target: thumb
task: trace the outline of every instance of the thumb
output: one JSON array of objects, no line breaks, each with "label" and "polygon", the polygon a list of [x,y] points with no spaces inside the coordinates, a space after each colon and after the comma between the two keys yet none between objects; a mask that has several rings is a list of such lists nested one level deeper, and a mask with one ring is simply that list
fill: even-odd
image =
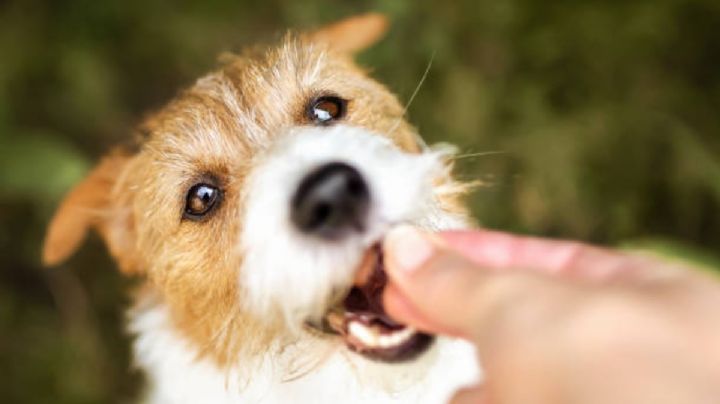
[{"label": "thumb", "polygon": [[472,337],[472,328],[477,319],[476,306],[472,301],[476,299],[477,291],[488,276],[483,269],[451,250],[447,249],[441,239],[431,234],[424,233],[410,226],[399,226],[388,233],[384,241],[385,269],[391,281],[385,296],[386,310],[397,319],[428,331],[447,333],[460,336]]},{"label": "thumb", "polygon": [[523,271],[510,271],[494,272],[479,266],[445,245],[439,237],[422,232],[409,226],[399,226],[388,233],[384,243],[385,268],[391,282],[385,293],[384,302],[386,310],[393,318],[429,332],[449,334],[475,340],[479,339],[481,331],[503,326],[507,319],[505,315],[511,308],[515,315],[529,308],[536,307],[535,303],[553,295],[558,285],[539,274]]}]

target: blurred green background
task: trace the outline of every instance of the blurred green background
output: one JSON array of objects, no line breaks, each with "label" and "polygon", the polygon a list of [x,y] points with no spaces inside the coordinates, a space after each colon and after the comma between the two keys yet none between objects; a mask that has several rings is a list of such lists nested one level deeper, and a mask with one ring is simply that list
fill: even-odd
[{"label": "blurred green background", "polygon": [[159,106],[215,64],[216,56],[259,40],[278,38],[288,27],[306,28],[366,10],[387,12],[394,22],[388,38],[359,59],[405,101],[409,98],[434,52],[434,64],[408,114],[428,140],[457,143],[465,156],[458,160],[461,178],[483,180],[484,184],[471,198],[474,213],[485,226],[532,234],[574,238],[609,245],[645,248],[718,268],[720,239],[720,2],[713,0],[581,1],[481,0],[438,1],[398,0],[349,1],[335,0],[208,0],[195,2],[96,0],[0,0],[0,376],[0,403],[64,403],[129,402],[136,396],[142,376],[131,370],[127,338],[123,333],[124,289],[130,282],[119,277],[96,236],[68,263],[52,271],[40,268],[39,253],[44,227],[60,197],[114,144],[125,141],[133,125],[148,111]]}]

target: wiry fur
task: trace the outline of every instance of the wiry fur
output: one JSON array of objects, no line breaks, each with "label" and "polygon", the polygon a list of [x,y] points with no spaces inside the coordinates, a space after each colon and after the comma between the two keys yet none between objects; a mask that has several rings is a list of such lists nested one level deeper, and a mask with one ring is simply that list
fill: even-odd
[{"label": "wiry fur", "polygon": [[[372,363],[338,344],[307,332],[301,326],[306,317],[319,315],[335,292],[347,288],[362,251],[394,223],[411,222],[433,229],[461,226],[464,213],[456,197],[462,187],[453,182],[440,154],[424,150],[416,143],[417,134],[403,118],[404,109],[394,96],[355,65],[348,51],[373,42],[368,39],[333,45],[332,38],[356,38],[345,30],[378,29],[378,16],[360,17],[314,35],[288,36],[279,46],[230,58],[221,69],[203,78],[142,124],[139,151],[133,154],[113,154],[73,191],[52,222],[45,248],[45,261],[52,265],[72,254],[88,227],[98,228],[124,273],[139,275],[144,281],[131,314],[131,330],[137,337],[135,348],[137,362],[147,371],[150,383],[149,397],[153,403],[198,402],[236,402],[256,398],[280,401],[313,393],[314,401],[330,400],[348,402],[351,398],[414,401],[422,397],[434,401],[477,376],[473,355],[463,343],[444,341],[416,361],[401,366]],[[319,163],[340,160],[353,164],[368,180],[374,201],[368,233],[334,246],[306,240],[294,232],[287,219],[288,197],[303,174]],[[186,192],[193,184],[211,179],[222,188],[222,206],[201,222],[182,220]],[[350,100],[342,126],[313,128],[305,117],[305,104],[313,97],[328,92]],[[297,379],[288,383],[287,372]]]}]

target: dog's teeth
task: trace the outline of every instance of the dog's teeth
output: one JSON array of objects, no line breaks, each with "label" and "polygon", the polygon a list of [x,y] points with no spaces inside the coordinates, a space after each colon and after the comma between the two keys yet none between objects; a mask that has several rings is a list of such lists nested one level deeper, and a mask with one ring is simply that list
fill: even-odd
[{"label": "dog's teeth", "polygon": [[406,342],[415,334],[415,329],[408,327],[386,334],[384,334],[375,328],[356,321],[353,321],[348,324],[348,332],[361,343],[370,348],[390,348],[401,345]]},{"label": "dog's teeth", "polygon": [[367,346],[373,347],[378,345],[379,340],[379,336],[377,331],[372,328],[359,322],[353,321],[348,324],[348,332],[351,334],[361,342]]},{"label": "dog's teeth", "polygon": [[405,328],[387,335],[380,335],[378,339],[379,345],[384,348],[396,346],[403,344],[411,338],[415,332],[415,330],[409,327]]}]

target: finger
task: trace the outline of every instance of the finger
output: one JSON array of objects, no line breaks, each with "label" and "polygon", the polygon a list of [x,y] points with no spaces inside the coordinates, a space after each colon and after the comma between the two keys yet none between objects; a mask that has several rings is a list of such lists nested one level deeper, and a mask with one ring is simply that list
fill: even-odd
[{"label": "finger", "polygon": [[475,323],[473,306],[467,307],[468,299],[475,299],[475,290],[487,277],[486,272],[477,269],[475,264],[454,253],[442,250],[436,239],[409,226],[401,226],[392,230],[384,240],[385,268],[391,282],[384,296],[386,309],[393,318],[419,328],[431,331],[468,337],[472,335],[470,327]]},{"label": "finger", "polygon": [[[494,273],[481,268],[476,264],[451,250],[447,250],[431,236],[410,227],[401,227],[388,233],[384,246],[386,254],[386,270],[393,286],[407,301],[403,301],[395,296],[387,296],[389,314],[402,321],[417,327],[432,327],[431,331],[456,335],[474,339],[482,329],[492,329],[503,317],[496,314],[511,307],[515,310],[514,315],[523,315],[528,309],[534,316],[539,302],[546,306],[555,288],[554,283],[533,273],[517,272]],[[517,306],[508,304],[517,302]]]},{"label": "finger", "polygon": [[483,267],[501,270],[508,269],[528,269],[550,274],[567,275],[589,280],[604,280],[648,265],[636,265],[641,258],[572,241],[550,240],[533,237],[519,236],[497,231],[479,230],[470,231],[453,231],[438,233],[438,237],[443,241],[446,246],[460,253],[470,260]]},{"label": "finger", "polygon": [[429,318],[418,309],[393,283],[388,284],[383,293],[383,307],[390,317],[402,323],[410,325],[419,330],[435,334],[437,333],[462,337],[466,337],[466,333],[461,330],[450,328],[442,323]]}]

